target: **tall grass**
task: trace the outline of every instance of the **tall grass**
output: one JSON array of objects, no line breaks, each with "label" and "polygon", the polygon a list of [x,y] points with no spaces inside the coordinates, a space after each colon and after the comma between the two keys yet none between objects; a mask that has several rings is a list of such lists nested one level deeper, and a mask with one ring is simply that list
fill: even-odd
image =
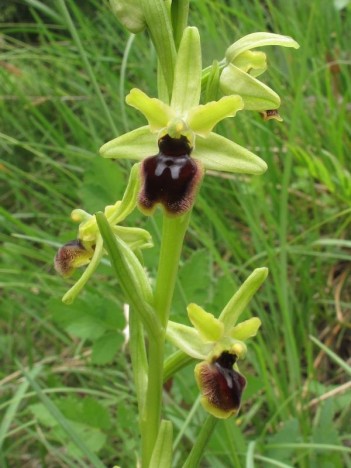
[{"label": "tall grass", "polygon": [[[225,48],[244,34],[266,30],[291,36],[302,45],[299,51],[267,49],[271,66],[263,79],[281,95],[284,124],[264,123],[257,114],[243,113],[221,125],[224,133],[261,156],[270,166],[266,174],[255,179],[208,174],[201,189],[184,252],[173,315],[182,318],[187,303],[194,300],[216,313],[253,267],[268,266],[271,274],[247,315],[254,312],[264,322],[258,343],[251,346],[248,360],[242,368],[249,381],[240,417],[219,424],[208,448],[203,466],[300,466],[350,466],[350,386],[348,381],[350,338],[350,262],[351,178],[348,161],[351,148],[350,9],[337,10],[331,0],[226,1],[192,0],[189,23],[199,26],[206,65],[223,57]],[[107,264],[103,264],[73,307],[61,306],[60,298],[69,286],[53,273],[52,259],[59,244],[74,238],[76,227],[69,219],[70,210],[78,206],[91,211],[101,209],[123,193],[128,166],[99,159],[97,149],[107,140],[142,123],[141,117],[124,106],[124,96],[133,85],[155,95],[155,55],[147,36],[129,37],[109,12],[107,2],[90,2],[22,0],[25,22],[13,22],[10,11],[1,28],[0,89],[1,207],[0,414],[0,466],[97,466],[97,458],[105,465],[135,466],[138,443],[136,415],[128,356],[120,342],[112,341],[112,333],[123,328],[122,300]],[[178,467],[188,452],[205,417],[196,400],[197,394],[190,365],[166,388],[167,410],[179,435],[175,442]],[[157,245],[144,256],[151,276],[154,272],[160,219],[146,221]],[[145,219],[135,214],[135,224],[145,225]],[[100,349],[108,347],[108,357]]]}]

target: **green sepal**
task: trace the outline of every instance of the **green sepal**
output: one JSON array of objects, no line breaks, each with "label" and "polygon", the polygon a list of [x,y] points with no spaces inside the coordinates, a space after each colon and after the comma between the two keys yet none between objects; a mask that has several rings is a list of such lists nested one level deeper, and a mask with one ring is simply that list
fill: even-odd
[{"label": "green sepal", "polygon": [[172,421],[162,420],[159,429],[157,439],[155,445],[153,449],[152,455],[149,466],[151,468],[170,468],[172,465],[172,451],[173,429]]},{"label": "green sepal", "polygon": [[181,324],[171,321],[169,321],[167,326],[166,335],[167,340],[171,342],[175,346],[181,350],[188,355],[196,359],[206,359],[207,355],[210,353],[214,343],[204,343],[198,332],[192,327]]},{"label": "green sepal", "polygon": [[202,308],[196,304],[190,303],[187,308],[189,318],[191,322],[195,328],[198,332],[202,340],[214,342],[219,340],[222,337],[224,329],[224,325],[210,313],[207,312]]},{"label": "green sepal", "polygon": [[202,70],[200,36],[196,27],[187,27],[184,31],[177,56],[174,79],[173,89],[172,93],[171,106],[178,115],[182,114],[199,103],[201,91],[201,72]]},{"label": "green sepal", "polygon": [[254,295],[263,283],[268,275],[268,269],[264,267],[255,269],[233,296],[222,311],[219,318],[224,323],[225,331],[230,331],[237,322],[240,316]]},{"label": "green sepal", "polygon": [[200,105],[191,109],[188,114],[188,123],[192,131],[198,135],[204,137],[208,136],[213,128],[217,123],[225,118],[235,116],[237,111],[243,109],[244,105],[243,99],[238,95],[224,96],[218,101],[209,102],[204,105]]},{"label": "green sepal", "polygon": [[226,138],[215,133],[211,133],[206,139],[200,137],[196,139],[196,145],[193,153],[193,157],[201,162],[206,169],[225,172],[250,174],[255,175],[259,175],[263,173],[267,170],[267,164],[260,158],[245,148],[237,144]]},{"label": "green sepal", "polygon": [[271,46],[273,45],[287,47],[299,48],[299,44],[289,36],[285,36],[272,33],[262,32],[257,32],[245,36],[240,39],[232,44],[226,51],[225,56],[228,63],[230,63],[240,54],[248,50],[253,49],[258,47]]},{"label": "green sepal", "polygon": [[229,333],[232,338],[243,341],[247,339],[256,335],[258,330],[261,325],[261,321],[258,317],[253,317],[249,319],[240,323],[233,328]]},{"label": "green sepal", "polygon": [[220,79],[220,88],[225,95],[239,94],[243,98],[245,110],[263,111],[269,109],[277,109],[280,105],[280,97],[272,89],[249,74],[243,71],[239,68],[229,63],[223,70]]},{"label": "green sepal", "polygon": [[153,307],[153,295],[151,287],[145,271],[133,251],[120,239],[116,237],[103,213],[96,213],[97,222],[104,241],[104,245],[109,255],[111,263],[115,271],[116,275],[127,298],[134,311],[138,313],[150,337],[158,339],[162,331],[162,327],[157,317]]},{"label": "green sepal", "polygon": [[140,32],[144,30],[146,25],[145,18],[139,0],[110,0],[111,9],[117,18],[124,27],[129,31],[134,34]]},{"label": "green sepal", "polygon": [[100,155],[105,158],[128,159],[141,161],[147,157],[157,154],[158,152],[157,142],[155,136],[150,133],[149,126],[143,126],[120,136],[104,144],[100,149]]}]

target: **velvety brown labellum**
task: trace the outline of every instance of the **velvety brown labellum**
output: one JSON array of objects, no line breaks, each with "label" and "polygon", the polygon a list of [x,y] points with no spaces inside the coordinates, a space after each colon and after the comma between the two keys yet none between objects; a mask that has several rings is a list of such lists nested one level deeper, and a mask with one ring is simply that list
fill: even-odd
[{"label": "velvety brown labellum", "polygon": [[224,351],[220,356],[211,363],[204,363],[201,368],[199,377],[202,384],[202,388],[203,394],[211,405],[222,411],[231,412],[239,409],[240,405],[242,392],[246,384],[246,380],[240,373],[233,369],[233,366],[237,358],[236,356]]},{"label": "velvety brown labellum", "polygon": [[54,260],[54,266],[56,271],[63,276],[68,276],[73,273],[74,269],[87,263],[91,257],[91,252],[88,252],[82,244],[80,240],[74,240],[67,243],[60,248],[57,253]]},{"label": "velvety brown labellum", "polygon": [[158,203],[162,204],[169,214],[182,214],[189,210],[192,206],[196,192],[197,186],[201,179],[203,171],[200,165],[190,157],[191,149],[187,138],[183,136],[177,139],[166,135],[159,140],[159,153],[144,160],[142,164],[142,180],[143,184],[139,197],[140,208],[149,214],[155,207]]}]

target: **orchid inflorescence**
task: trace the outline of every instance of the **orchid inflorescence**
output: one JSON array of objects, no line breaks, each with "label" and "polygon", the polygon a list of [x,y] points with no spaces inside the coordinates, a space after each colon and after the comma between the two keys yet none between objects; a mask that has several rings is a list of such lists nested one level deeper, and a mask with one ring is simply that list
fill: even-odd
[{"label": "orchid inflorescence", "polygon": [[[167,289],[167,293],[153,288],[141,262],[141,249],[152,247],[152,239],[147,230],[120,225],[137,208],[145,215],[152,216],[158,206],[162,207],[167,234],[163,240],[166,249],[172,249],[174,245],[166,245],[168,239],[176,239],[180,246],[201,182],[207,170],[254,175],[262,174],[267,168],[266,162],[250,151],[213,131],[216,124],[224,119],[231,119],[240,111],[247,110],[261,112],[265,119],[282,120],[278,113],[280,98],[273,90],[257,79],[267,68],[266,54],[253,49],[274,45],[297,48],[298,44],[291,38],[271,33],[252,33],[235,42],[227,49],[224,59],[202,70],[200,35],[196,27],[185,27],[177,51],[172,35],[169,39],[172,52],[170,71],[163,67],[163,86],[160,92],[164,99],[152,98],[139,89],[133,88],[126,97],[126,103],[144,114],[147,124],[115,138],[102,146],[100,153],[105,158],[137,160],[131,170],[128,186],[122,199],[105,208],[104,214],[92,215],[78,208],[72,212],[72,219],[79,222],[78,238],[61,247],[55,258],[55,269],[64,276],[70,276],[77,268],[88,265],[82,275],[64,296],[63,301],[70,304],[80,292],[105,254],[116,255],[117,261],[113,260],[118,278],[124,277],[126,300],[135,305],[131,313],[136,313],[148,334],[166,339],[185,354],[201,361],[195,368],[195,375],[202,397],[202,406],[216,418],[226,418],[237,413],[246,381],[239,371],[238,362],[246,356],[246,341],[256,335],[261,323],[255,316],[238,324],[239,317],[267,276],[267,268],[258,268],[250,275],[217,318],[194,303],[188,305],[187,311],[192,327],[168,319],[169,311],[160,306],[160,296],[168,294],[165,305],[171,302],[175,279],[171,273],[168,279],[157,277],[155,282]],[[150,20],[151,3],[130,1],[130,10],[125,2],[112,1],[116,15],[131,32],[139,32],[145,27],[149,28],[162,65],[165,61],[157,30]],[[162,21],[168,21],[164,3],[157,0],[155,6]],[[165,257],[160,259],[159,275],[168,269],[176,272],[177,265],[167,265]],[[139,412],[147,414],[152,411],[145,406],[149,393],[139,398]],[[157,445],[156,438],[164,426],[160,425],[154,435],[145,435],[145,440]],[[145,390],[138,388],[138,380],[151,386],[150,379],[136,377],[137,390],[141,396]],[[145,442],[146,459],[150,460],[151,450]],[[211,96],[212,100],[200,104],[201,96]],[[151,373],[150,361],[140,372]],[[159,352],[163,354],[163,345],[158,344]],[[142,313],[144,299],[147,314]],[[152,330],[154,322],[157,333]]]}]

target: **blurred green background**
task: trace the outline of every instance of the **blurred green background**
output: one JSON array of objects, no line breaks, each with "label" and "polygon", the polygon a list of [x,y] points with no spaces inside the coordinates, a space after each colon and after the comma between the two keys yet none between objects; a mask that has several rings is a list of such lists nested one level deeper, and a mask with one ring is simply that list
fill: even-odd
[{"label": "blurred green background", "polygon": [[[204,67],[223,58],[226,47],[242,36],[257,30],[290,35],[302,45],[299,50],[267,47],[270,68],[261,78],[283,98],[280,112],[285,122],[264,122],[257,113],[243,112],[221,124],[219,131],[259,155],[268,163],[269,169],[262,177],[225,176],[217,173],[207,175],[199,194],[183,254],[172,319],[185,320],[185,305],[194,301],[216,314],[254,267],[269,266],[270,275],[245,316],[256,315],[262,319],[262,331],[250,347],[248,358],[240,367],[249,381],[239,418],[218,423],[201,467],[351,467],[350,407],[351,211],[350,155],[351,151],[351,13],[349,1],[333,0],[191,0],[190,22],[201,30]],[[142,117],[124,104],[124,97],[134,85],[156,96],[156,55],[146,33],[132,38],[113,16],[106,1],[20,0],[12,2],[0,1],[0,197],[1,287],[0,332],[0,467],[98,466],[98,459],[107,466],[135,467],[139,442],[134,393],[128,352],[123,347],[123,297],[106,261],[102,264],[78,300],[71,306],[62,305],[61,298],[75,278],[65,281],[54,273],[52,261],[58,246],[76,237],[77,226],[70,220],[70,211],[77,206],[93,213],[122,196],[128,176],[129,165],[100,158],[97,150],[105,142],[144,123]],[[165,395],[167,415],[175,424],[175,465],[180,467],[206,417],[201,407],[192,407],[198,394],[191,364],[173,380]],[[155,274],[161,221],[159,214],[150,220],[135,212],[127,223],[149,228],[156,246],[144,254],[150,277]]]}]

